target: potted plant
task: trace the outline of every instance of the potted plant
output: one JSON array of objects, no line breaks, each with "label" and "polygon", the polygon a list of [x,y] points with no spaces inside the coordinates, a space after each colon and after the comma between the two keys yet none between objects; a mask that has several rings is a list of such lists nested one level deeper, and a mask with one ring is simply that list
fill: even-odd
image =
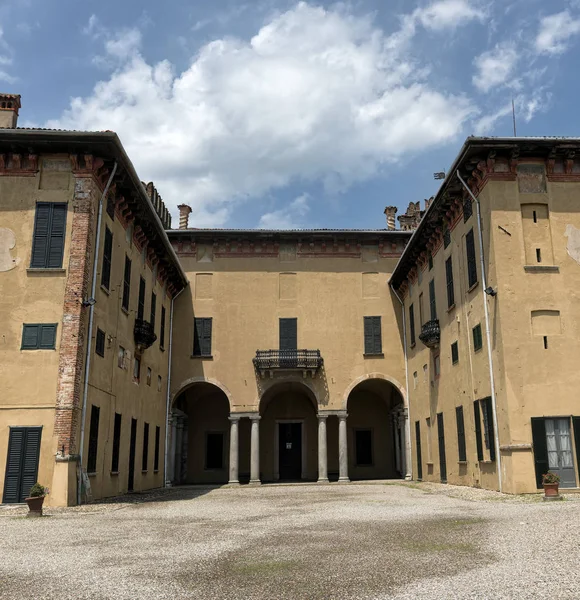
[{"label": "potted plant", "polygon": [[30,488],[29,496],[25,500],[28,506],[29,510],[28,516],[33,517],[38,516],[42,516],[42,509],[45,496],[49,494],[49,489],[37,482]]},{"label": "potted plant", "polygon": [[543,486],[544,490],[544,498],[559,498],[559,488],[560,476],[552,472],[548,471],[547,473],[543,474],[542,479]]}]

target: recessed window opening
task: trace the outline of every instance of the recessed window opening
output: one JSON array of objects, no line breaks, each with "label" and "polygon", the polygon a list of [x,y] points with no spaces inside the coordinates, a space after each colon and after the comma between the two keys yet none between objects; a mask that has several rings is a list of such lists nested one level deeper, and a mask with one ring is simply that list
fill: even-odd
[{"label": "recessed window opening", "polygon": [[541,260],[541,250],[540,248],[536,248],[536,254],[537,262],[539,263],[543,262]]},{"label": "recessed window opening", "polygon": [[533,222],[536,223],[537,223],[537,213],[534,209],[533,214]]},{"label": "recessed window opening", "polygon": [[547,336],[543,336],[544,349],[548,349],[548,340]]}]

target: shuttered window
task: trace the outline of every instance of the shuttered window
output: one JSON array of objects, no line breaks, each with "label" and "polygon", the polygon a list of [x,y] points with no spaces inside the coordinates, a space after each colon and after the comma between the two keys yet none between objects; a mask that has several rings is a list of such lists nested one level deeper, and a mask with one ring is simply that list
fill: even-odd
[{"label": "shuttered window", "polygon": [[146,287],[146,283],[144,279],[140,277],[139,291],[138,302],[137,319],[143,320],[144,316],[145,299]]},{"label": "shuttered window", "polygon": [[100,408],[93,405],[91,408],[91,413],[89,435],[89,442],[87,464],[87,473],[95,473],[97,465],[98,436],[99,424]]},{"label": "shuttered window", "polygon": [[279,321],[279,350],[297,350],[297,318],[281,318]]},{"label": "shuttered window", "polygon": [[194,323],[194,339],[193,356],[199,356],[210,357],[212,349],[212,318],[195,318]]},{"label": "shuttered window", "polygon": [[473,287],[478,281],[476,259],[475,250],[474,233],[472,228],[466,235],[466,247],[467,263],[468,285],[469,288]]},{"label": "shuttered window", "polygon": [[472,215],[473,211],[472,206],[472,202],[471,198],[467,197],[464,201],[463,205],[463,209],[464,221],[465,223]]},{"label": "shuttered window", "polygon": [[95,351],[98,356],[104,357],[105,351],[105,333],[97,327],[96,338]]},{"label": "shuttered window", "polygon": [[151,304],[150,319],[150,323],[153,331],[155,330],[156,312],[156,294],[152,292],[151,297]]},{"label": "shuttered window", "polygon": [[3,496],[3,503],[22,503],[28,495],[32,486],[37,480],[42,427],[11,427],[9,436],[8,449]]},{"label": "shuttered window", "polygon": [[482,349],[482,336],[481,325],[479,324],[474,327],[472,331],[473,337],[474,351],[478,351]]},{"label": "shuttered window", "polygon": [[160,348],[164,350],[165,340],[165,328],[166,314],[166,310],[164,306],[162,306],[161,311],[160,337]]},{"label": "shuttered window", "polygon": [[415,424],[416,449],[417,453],[417,479],[422,481],[422,457],[421,440],[420,421],[416,421]]},{"label": "shuttered window", "polygon": [[481,401],[482,405],[485,431],[484,432],[485,444],[487,449],[489,449],[490,460],[495,461],[495,443],[493,419],[493,409],[491,396]]},{"label": "shuttered window", "polygon": [[144,423],[143,438],[142,461],[142,471],[148,471],[148,459],[149,437],[149,423]]},{"label": "shuttered window", "polygon": [[130,293],[131,277],[131,260],[126,255],[125,260],[124,272],[123,291],[122,306],[125,310],[129,310]]},{"label": "shuttered window", "polygon": [[459,405],[456,409],[456,419],[457,427],[458,445],[458,449],[459,461],[467,461],[466,452],[466,444],[465,437],[464,420],[463,407]]},{"label": "shuttered window", "polygon": [[117,473],[119,469],[119,461],[120,445],[121,429],[122,415],[118,413],[115,413],[114,422],[114,429],[112,451],[112,455],[111,472]]},{"label": "shuttered window", "polygon": [[450,245],[451,241],[451,233],[449,229],[446,229],[444,233],[443,240],[444,244],[444,248],[446,248]]},{"label": "shuttered window", "polygon": [[23,324],[22,344],[21,347],[22,350],[45,349],[55,349],[56,339],[57,324]]},{"label": "shuttered window", "polygon": [[452,258],[450,257],[445,261],[446,273],[447,299],[448,299],[448,308],[451,308],[455,304],[454,295],[453,269],[452,264]]},{"label": "shuttered window", "polygon": [[456,340],[451,346],[451,350],[452,364],[457,364],[459,360],[458,347],[458,343]]},{"label": "shuttered window", "polygon": [[410,332],[410,336],[411,346],[415,345],[416,341],[415,324],[414,310],[414,306],[412,303],[409,308],[409,318]]},{"label": "shuttered window", "polygon": [[437,320],[436,299],[435,293],[434,278],[429,283],[429,289],[430,311],[430,317],[432,321]]},{"label": "shuttered window", "polygon": [[66,227],[67,203],[38,203],[36,207],[35,222],[30,268],[53,268],[58,269],[62,268]]},{"label": "shuttered window", "polygon": [[113,237],[112,233],[107,226],[105,229],[105,235],[103,253],[103,257],[101,279],[101,284],[105,289],[110,290],[111,265],[112,261]]},{"label": "shuttered window", "polygon": [[154,472],[157,472],[159,469],[159,465],[160,443],[160,427],[156,425],[155,432],[155,441],[154,464]]},{"label": "shuttered window", "polygon": [[477,399],[474,403],[474,413],[475,431],[476,441],[477,455],[478,461],[484,461],[483,446],[481,428],[481,424],[480,405]]},{"label": "shuttered window", "polygon": [[382,354],[382,341],[381,320],[381,316],[370,316],[368,317],[364,317],[364,333],[365,355],[375,355]]}]

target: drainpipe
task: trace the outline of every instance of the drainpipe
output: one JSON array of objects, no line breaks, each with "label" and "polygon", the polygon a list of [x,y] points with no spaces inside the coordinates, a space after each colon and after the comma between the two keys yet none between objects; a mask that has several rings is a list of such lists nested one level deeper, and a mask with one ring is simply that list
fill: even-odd
[{"label": "drainpipe", "polygon": [[460,175],[459,170],[456,173],[459,180],[472,199],[475,201],[477,210],[477,221],[480,257],[480,267],[482,275],[483,300],[484,308],[487,345],[492,403],[492,408],[494,428],[498,474],[499,491],[503,492],[502,480],[501,457],[499,438],[499,432],[497,414],[497,406],[492,355],[492,348],[491,344],[489,311],[487,302],[486,291],[488,288],[485,267],[480,204],[479,200],[472,192]]},{"label": "drainpipe", "polygon": [[85,307],[88,303],[89,309],[89,322],[85,364],[84,383],[82,402],[80,442],[78,454],[79,468],[79,476],[77,490],[77,503],[81,505],[82,472],[83,474],[82,460],[82,456],[84,444],[86,411],[88,394],[89,377],[92,351],[91,353],[92,346],[91,341],[93,328],[97,273],[98,262],[100,243],[100,234],[102,222],[102,212],[103,202],[108,192],[109,188],[117,170],[117,162],[115,162],[113,169],[99,201],[96,233],[95,250],[93,258],[93,270],[91,290],[91,294],[89,298],[82,303]]},{"label": "drainpipe", "polygon": [[[405,446],[405,479],[412,480],[412,462],[411,449],[412,445],[411,441],[410,394],[408,368],[407,343],[406,324],[406,314],[404,304],[401,298],[391,284],[390,285],[391,289],[401,305],[403,320],[403,338],[405,367],[405,373],[407,396],[407,416],[405,430],[406,443]],[[408,458],[408,465],[407,462],[407,456]]]},{"label": "drainpipe", "polygon": [[174,302],[185,289],[185,287],[171,300],[170,317],[169,348],[168,349],[168,370],[167,385],[166,408],[165,431],[164,458],[164,487],[170,487],[167,477],[168,455],[169,433],[169,426],[168,428],[170,410],[171,396],[171,378],[172,356],[173,330],[173,324]]}]

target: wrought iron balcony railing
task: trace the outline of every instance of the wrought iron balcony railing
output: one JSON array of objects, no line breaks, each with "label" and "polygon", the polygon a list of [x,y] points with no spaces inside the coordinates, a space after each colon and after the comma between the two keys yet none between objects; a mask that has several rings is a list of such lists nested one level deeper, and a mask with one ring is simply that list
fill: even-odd
[{"label": "wrought iron balcony railing", "polygon": [[274,370],[302,370],[305,372],[311,372],[312,376],[323,364],[323,359],[319,350],[301,350],[257,350],[253,362],[256,369],[261,372],[262,377],[267,370],[272,374]]},{"label": "wrought iron balcony railing", "polygon": [[143,349],[147,349],[155,342],[157,338],[152,325],[148,322],[141,319],[136,319],[134,330],[134,338],[136,345]]},{"label": "wrought iron balcony railing", "polygon": [[430,348],[435,348],[439,346],[440,340],[440,329],[439,320],[435,319],[427,322],[423,324],[419,338],[426,346]]}]

